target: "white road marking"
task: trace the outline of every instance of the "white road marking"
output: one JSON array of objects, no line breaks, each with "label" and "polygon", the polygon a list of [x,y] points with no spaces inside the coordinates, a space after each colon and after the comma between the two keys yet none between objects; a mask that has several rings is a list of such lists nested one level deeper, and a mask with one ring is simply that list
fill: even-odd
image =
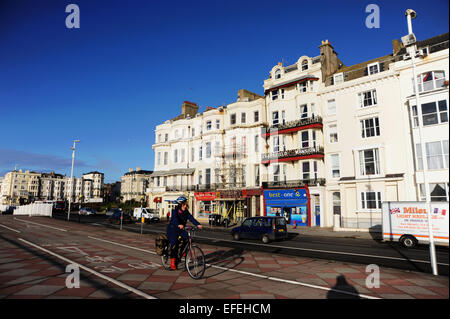
[{"label": "white road marking", "polygon": [[118,286],[128,290],[134,293],[147,299],[156,299],[156,297],[147,294],[123,283],[100,273],[87,267],[72,261],[72,260],[66,258],[50,251],[40,246],[25,240],[21,238],[18,239],[31,246],[43,251],[60,259],[70,264],[77,264],[80,268],[97,276],[101,278],[111,282],[117,285]]},{"label": "white road marking", "polygon": [[19,233],[22,233],[20,231],[16,230],[2,224],[0,224],[0,226],[12,231]]},{"label": "white road marking", "polygon": [[[281,278],[271,277],[264,275],[257,274],[249,272],[237,270],[210,264],[206,264],[207,266],[219,269],[238,273],[250,276],[257,277],[269,280],[283,282],[291,284],[305,286],[311,288],[319,289],[329,291],[331,291],[354,296],[357,296],[368,299],[382,299],[375,297],[361,294],[357,294],[349,292],[321,286],[313,285],[305,283],[294,281],[286,280]],[[151,251],[118,243],[111,241],[98,238],[90,236],[88,236],[89,238],[121,246],[128,248],[137,250],[145,252],[156,255],[156,252]]]},{"label": "white road marking", "polygon": [[[232,240],[213,238],[195,235],[196,238],[212,240],[213,242],[222,241],[236,243],[242,243],[251,245],[255,245],[267,247],[280,248],[294,250],[299,250],[316,252],[337,254],[346,255],[375,258],[396,260],[407,261],[430,264],[430,261],[422,260],[409,259],[405,258],[384,256],[353,253],[334,251],[313,249],[293,247],[289,246],[281,246],[277,245],[261,244],[253,242],[238,241]],[[438,265],[449,266],[449,264],[437,262]],[[151,230],[152,232],[161,233],[166,233],[163,231]],[[122,227],[132,230],[136,230],[136,229],[128,227]]]},{"label": "white road marking", "polygon": [[22,222],[34,224],[44,227],[46,227],[54,229],[61,231],[67,232],[67,230],[59,228],[46,225],[34,222],[22,220],[23,219],[14,218],[14,220],[22,221]]},{"label": "white road marking", "polygon": [[[430,263],[430,261],[419,260],[403,258],[374,255],[362,254],[345,252],[333,251],[313,249],[284,246],[254,243],[254,242],[237,241],[224,239],[220,239],[220,241],[224,241],[236,243],[242,243],[251,245],[255,245],[267,247],[279,248],[295,250],[299,250],[316,252],[327,253],[347,255],[377,258],[407,261],[423,263]],[[217,238],[213,238],[197,236],[195,237],[212,240],[217,240]],[[449,264],[441,263],[436,263],[440,265],[449,266]]]}]

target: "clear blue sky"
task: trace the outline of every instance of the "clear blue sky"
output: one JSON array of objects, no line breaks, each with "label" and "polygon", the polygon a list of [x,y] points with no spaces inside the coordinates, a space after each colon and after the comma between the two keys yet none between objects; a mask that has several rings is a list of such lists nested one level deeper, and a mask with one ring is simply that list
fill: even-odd
[{"label": "clear blue sky", "polygon": [[[392,52],[391,40],[407,34],[405,9],[414,8],[419,16],[412,23],[418,40],[449,32],[448,1],[281,1],[155,1],[133,0],[0,0],[0,176],[15,168],[49,171],[70,175],[72,139],[82,140],[77,146],[75,176],[94,170],[104,172],[106,182],[116,181],[131,167],[152,170],[154,162],[153,146],[155,126],[179,114],[182,101],[187,100],[199,103],[201,112],[207,107],[234,102],[241,87],[263,95],[262,85],[271,68],[280,60],[292,65],[301,55],[318,56],[321,40],[329,39],[345,65],[351,65]],[[380,6],[381,26],[378,30],[365,28],[365,8],[370,2]],[[65,28],[66,5],[76,3],[80,9],[81,29]]]}]

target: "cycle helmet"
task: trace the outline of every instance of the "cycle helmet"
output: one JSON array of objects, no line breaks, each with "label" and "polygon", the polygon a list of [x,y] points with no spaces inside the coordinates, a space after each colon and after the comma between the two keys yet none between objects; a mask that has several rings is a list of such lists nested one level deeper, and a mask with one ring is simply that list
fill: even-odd
[{"label": "cycle helmet", "polygon": [[175,203],[180,204],[185,203],[183,202],[187,202],[187,198],[183,196],[178,197],[175,201]]}]

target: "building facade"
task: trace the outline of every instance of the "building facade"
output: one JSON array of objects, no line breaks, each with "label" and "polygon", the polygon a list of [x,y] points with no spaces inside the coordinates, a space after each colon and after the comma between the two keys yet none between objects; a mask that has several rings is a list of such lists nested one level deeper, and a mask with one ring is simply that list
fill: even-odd
[{"label": "building facade", "polygon": [[147,202],[146,195],[147,190],[151,184],[151,179],[150,177],[153,171],[142,170],[139,166],[134,172],[130,167],[129,171],[122,176],[120,184],[120,198],[122,202],[133,200],[137,202]]}]

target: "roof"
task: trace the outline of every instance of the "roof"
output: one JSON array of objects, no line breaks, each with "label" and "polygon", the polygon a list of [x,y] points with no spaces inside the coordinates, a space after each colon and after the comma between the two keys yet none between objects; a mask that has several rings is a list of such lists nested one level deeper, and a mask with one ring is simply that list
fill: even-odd
[{"label": "roof", "polygon": [[93,171],[91,172],[85,173],[82,175],[95,174],[99,174],[103,175],[105,174],[97,171]]},{"label": "roof", "polygon": [[173,175],[180,175],[184,174],[189,175],[194,173],[195,169],[193,168],[190,168],[186,169],[176,169],[164,171],[157,171],[153,172],[152,177],[164,176]]},{"label": "roof", "polygon": [[320,79],[315,76],[311,75],[303,75],[303,76],[286,81],[279,83],[270,87],[265,90],[265,94],[269,93],[271,91],[284,87],[291,86],[297,83],[308,80],[318,80]]},{"label": "roof", "polygon": [[[420,41],[417,42],[417,47],[420,48],[429,46],[434,48],[430,48],[430,53],[431,53],[445,49],[449,48],[449,42],[448,44],[449,36],[449,32],[448,32]],[[406,48],[402,48],[397,54],[397,55],[401,55],[406,53]],[[447,44],[443,43],[443,42],[447,41]],[[443,44],[441,45],[437,45],[441,43]]]},{"label": "roof", "polygon": [[153,171],[145,170],[140,170],[138,171],[134,171],[125,173],[124,176],[133,175],[150,175],[154,172]]}]

